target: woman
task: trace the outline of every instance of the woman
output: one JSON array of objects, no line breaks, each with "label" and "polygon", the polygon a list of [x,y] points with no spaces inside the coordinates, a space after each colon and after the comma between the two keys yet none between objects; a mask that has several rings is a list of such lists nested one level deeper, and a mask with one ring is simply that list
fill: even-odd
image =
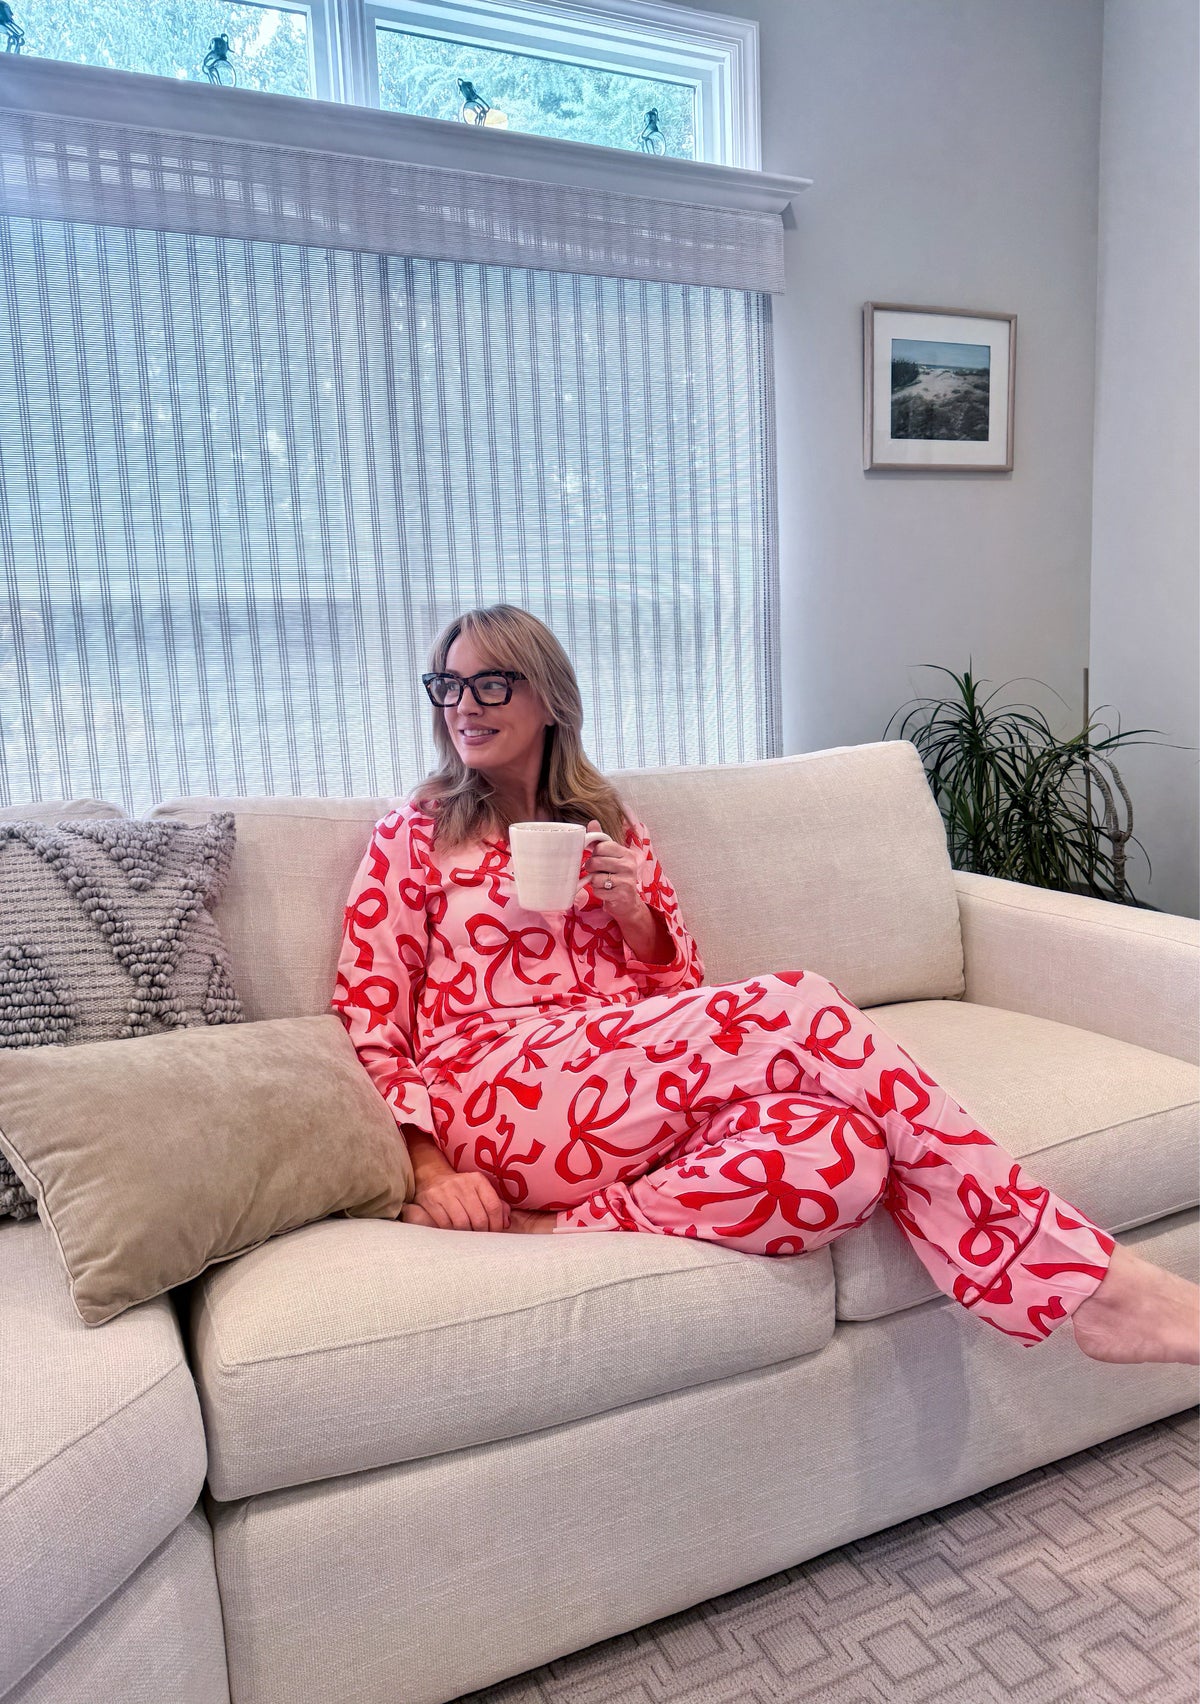
[{"label": "woman", "polygon": [[[817,1248],[885,1206],[941,1289],[999,1330],[1031,1346],[1069,1317],[1080,1348],[1096,1359],[1198,1361],[1200,1298],[1197,1287],[1146,1262],[1028,1176],[898,1044],[818,974],[795,969],[711,988],[643,825],[626,817],[615,791],[581,752],[581,700],[569,659],[550,631],[527,612],[503,604],[459,617],[435,641],[427,684],[441,765],[408,802],[378,822],[348,900],[334,1005],[409,1145],[417,1187],[402,1219],[434,1228],[516,1232],[640,1231],[705,1238],[756,1253],[786,1256]],[[505,836],[512,821],[571,820],[606,834],[591,850],[574,907],[562,917],[522,911],[516,899]]]}]

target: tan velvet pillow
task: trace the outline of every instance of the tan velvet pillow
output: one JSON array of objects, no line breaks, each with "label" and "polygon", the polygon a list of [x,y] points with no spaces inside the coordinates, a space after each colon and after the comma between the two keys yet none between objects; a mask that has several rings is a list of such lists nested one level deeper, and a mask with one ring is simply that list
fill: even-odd
[{"label": "tan velvet pillow", "polygon": [[339,1018],[330,1014],[226,1026],[185,1028],[159,1035],[59,1047],[9,1050],[0,1061],[0,1147],[37,1202],[66,1268],[75,1307],[86,1324],[97,1324],[279,1234],[341,1211],[357,1217],[397,1217],[414,1190],[411,1161],[393,1118],[359,1061]]}]

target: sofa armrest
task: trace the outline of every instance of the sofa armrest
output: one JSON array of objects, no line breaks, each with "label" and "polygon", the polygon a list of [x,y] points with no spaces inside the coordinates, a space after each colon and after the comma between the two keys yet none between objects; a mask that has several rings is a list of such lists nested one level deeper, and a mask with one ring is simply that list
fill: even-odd
[{"label": "sofa armrest", "polygon": [[1200,1062],[1200,922],[1190,918],[1148,911],[1093,898],[955,870],[965,962],[965,1001],[1039,1016],[1109,1036],[1194,1063]]}]

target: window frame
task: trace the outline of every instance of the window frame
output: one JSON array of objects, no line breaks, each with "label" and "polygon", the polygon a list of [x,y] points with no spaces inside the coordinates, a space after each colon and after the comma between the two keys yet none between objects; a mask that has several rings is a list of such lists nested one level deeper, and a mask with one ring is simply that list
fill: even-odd
[{"label": "window frame", "polygon": [[359,39],[348,60],[356,90],[345,97],[378,108],[380,104],[375,34],[379,27],[459,41],[476,41],[483,46],[641,76],[667,75],[696,89],[697,161],[758,171],[761,163],[758,87],[758,22],[703,12],[658,0],[337,0],[346,13],[356,14]]},{"label": "window frame", "polygon": [[653,0],[239,0],[237,4],[306,15],[311,99],[380,109],[376,27],[391,27],[444,39],[477,40],[481,45],[613,71],[652,77],[663,73],[696,89],[696,162],[759,171],[761,160],[757,22]]}]

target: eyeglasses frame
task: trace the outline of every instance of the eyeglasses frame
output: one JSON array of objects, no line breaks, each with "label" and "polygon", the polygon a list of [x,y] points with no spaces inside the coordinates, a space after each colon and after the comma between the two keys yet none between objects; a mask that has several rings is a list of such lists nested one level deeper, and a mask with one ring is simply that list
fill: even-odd
[{"label": "eyeglasses frame", "polygon": [[[484,669],[469,677],[462,677],[449,670],[435,671],[421,675],[421,679],[431,703],[437,708],[456,707],[461,703],[464,691],[469,689],[479,709],[495,707],[510,702],[515,683],[528,679],[517,671],[502,669]],[[507,693],[504,699],[487,704],[481,699],[475,685],[477,681],[486,678],[503,678],[507,685]],[[458,699],[440,704],[433,698],[432,683],[441,678],[452,678],[459,683]]]}]

